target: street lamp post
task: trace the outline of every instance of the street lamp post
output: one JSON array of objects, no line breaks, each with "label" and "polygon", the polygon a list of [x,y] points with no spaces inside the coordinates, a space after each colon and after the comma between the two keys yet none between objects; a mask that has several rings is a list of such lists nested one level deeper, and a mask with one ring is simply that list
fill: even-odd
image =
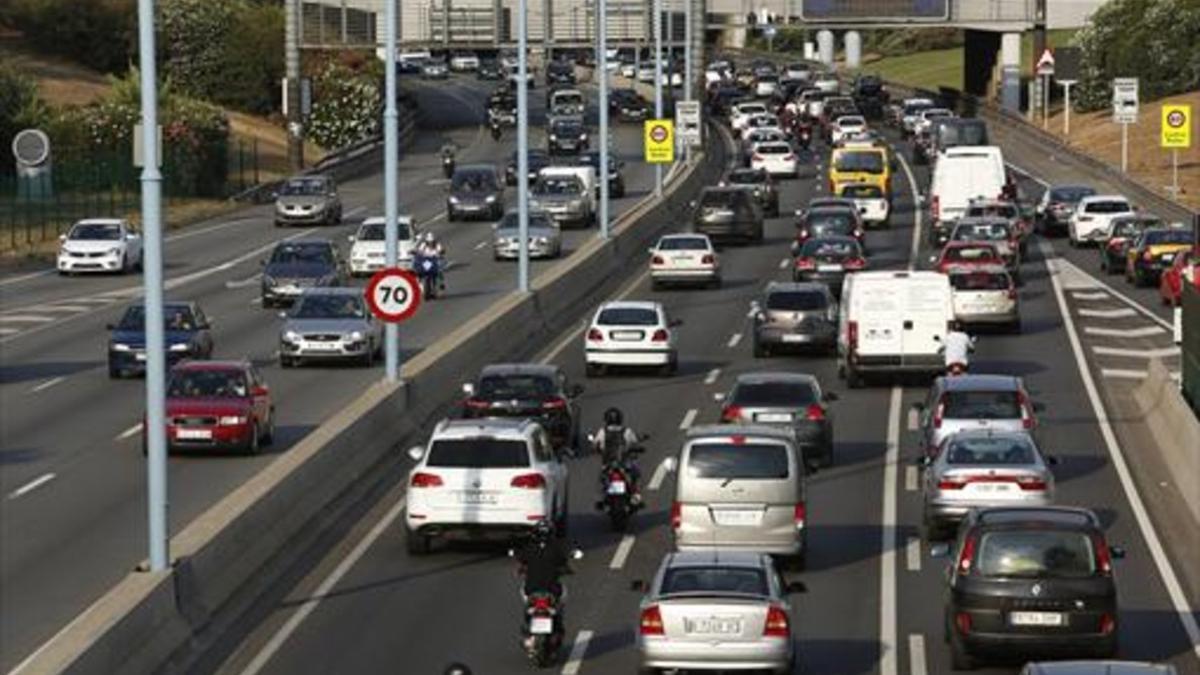
[{"label": "street lamp post", "polygon": [[[652,22],[654,33],[654,51],[655,103],[655,119],[661,119],[663,115],[662,68],[662,30],[661,17],[662,13],[661,0],[653,0],[653,18]],[[661,196],[663,187],[663,167],[662,163],[655,163],[655,196]]]},{"label": "street lamp post", "polygon": [[[384,169],[385,253],[386,267],[393,268],[397,266],[398,248],[398,114],[396,103],[397,0],[387,0],[386,13],[386,36],[384,132],[385,146]],[[389,382],[396,382],[399,377],[399,345],[398,324],[390,321],[385,328],[385,363],[386,377]]]},{"label": "street lamp post", "polygon": [[609,119],[608,93],[609,75],[607,60],[607,0],[597,0],[597,34],[596,60],[599,77],[599,94],[598,98],[599,118],[599,168],[600,202],[599,206],[600,236],[607,239],[609,235]]},{"label": "street lamp post", "polygon": [[518,0],[518,33],[517,132],[518,230],[519,247],[518,288],[520,292],[529,292],[528,209],[528,122],[527,79],[528,68],[527,41],[527,0]]}]

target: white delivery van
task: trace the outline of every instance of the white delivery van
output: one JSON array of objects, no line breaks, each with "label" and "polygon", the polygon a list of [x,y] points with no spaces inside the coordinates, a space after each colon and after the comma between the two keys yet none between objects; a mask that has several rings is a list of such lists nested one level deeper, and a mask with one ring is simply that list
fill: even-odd
[{"label": "white delivery van", "polygon": [[933,171],[929,196],[930,218],[929,240],[936,245],[943,243],[956,220],[964,215],[971,200],[980,198],[991,199],[1005,199],[1007,194],[1007,173],[1001,149],[994,146],[962,146],[947,149],[937,162]]},{"label": "white delivery van", "polygon": [[946,275],[930,271],[873,271],[848,275],[844,282],[839,310],[840,315],[838,344],[839,370],[852,388],[861,387],[864,374],[873,373],[897,374],[910,372],[936,374],[944,370],[944,359],[939,352],[942,340],[955,317],[951,284]]}]

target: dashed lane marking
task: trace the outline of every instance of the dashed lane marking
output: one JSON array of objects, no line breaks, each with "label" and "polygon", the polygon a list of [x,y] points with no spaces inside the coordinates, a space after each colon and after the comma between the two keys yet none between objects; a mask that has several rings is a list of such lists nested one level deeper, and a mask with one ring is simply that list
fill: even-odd
[{"label": "dashed lane marking", "polygon": [[1076,291],[1071,293],[1076,300],[1090,300],[1094,301],[1099,300],[1105,300],[1110,299],[1110,295],[1106,292],[1102,291]]},{"label": "dashed lane marking", "polygon": [[20,332],[19,329],[11,328],[0,328],[0,336],[11,335]]},{"label": "dashed lane marking", "polygon": [[704,384],[709,385],[714,384],[719,377],[721,372],[721,368],[714,368],[708,372],[704,380]]},{"label": "dashed lane marking", "polygon": [[790,261],[786,258],[780,260],[778,267],[781,270],[786,269],[788,266]]},{"label": "dashed lane marking", "polygon": [[727,344],[728,348],[732,348],[736,347],[742,338],[742,333],[734,333],[730,338]]},{"label": "dashed lane marking", "polygon": [[927,675],[927,667],[924,636],[920,634],[910,634],[908,637],[909,649],[910,675]]},{"label": "dashed lane marking", "polygon": [[908,571],[913,572],[919,572],[921,568],[921,538],[909,536],[907,540],[906,545],[906,563]]},{"label": "dashed lane marking", "polygon": [[[1142,370],[1101,368],[1101,376],[1114,379],[1135,379],[1140,380],[1148,377],[1148,371]],[[1180,372],[1170,372],[1172,379],[1178,381],[1180,378]]]},{"label": "dashed lane marking", "polygon": [[1166,330],[1158,326],[1148,326],[1126,329],[1113,329],[1089,326],[1085,326],[1083,330],[1085,334],[1101,336],[1124,338],[1136,338],[1145,337],[1162,334]]},{"label": "dashed lane marking", "polygon": [[31,389],[30,388],[30,393],[37,393],[54,386],[60,383],[67,378],[64,376],[59,376],[41,383]]},{"label": "dashed lane marking", "polygon": [[687,410],[679,426],[679,430],[686,430],[690,428],[698,413],[697,409],[692,408]]},{"label": "dashed lane marking", "polygon": [[35,315],[0,315],[0,322],[9,323],[44,323],[53,321],[54,317]]},{"label": "dashed lane marking", "polygon": [[89,309],[88,307],[81,305],[48,304],[50,305],[38,306],[38,312],[76,312],[85,311]]},{"label": "dashed lane marking", "polygon": [[19,498],[33,491],[51,481],[57,476],[53,473],[46,473],[19,487],[7,496],[10,500]]},{"label": "dashed lane marking", "polygon": [[918,488],[918,483],[919,475],[918,469],[914,466],[907,466],[905,472],[905,490],[909,492],[915,492]]},{"label": "dashed lane marking", "polygon": [[1082,308],[1078,310],[1078,314],[1083,317],[1108,319],[1132,317],[1137,315],[1137,312],[1129,308],[1122,308],[1110,310],[1098,310]]},{"label": "dashed lane marking", "polygon": [[141,432],[143,425],[140,422],[120,433],[116,438],[116,440],[125,440]]},{"label": "dashed lane marking", "polygon": [[1100,346],[1093,346],[1092,350],[1099,355],[1117,356],[1131,358],[1149,359],[1154,358],[1165,358],[1176,356],[1180,353],[1180,349],[1176,347],[1160,348],[1128,349]]},{"label": "dashed lane marking", "polygon": [[648,485],[648,489],[652,491],[656,491],[660,489],[665,479],[667,472],[667,465],[665,460],[659,463],[654,472]]},{"label": "dashed lane marking", "polygon": [[561,671],[562,675],[576,675],[579,671],[585,656],[588,645],[594,633],[589,630],[581,630],[577,635],[567,661],[564,665]]},{"label": "dashed lane marking", "polygon": [[635,535],[628,534],[623,536],[619,544],[609,565],[609,569],[618,570],[623,568],[635,542]]}]

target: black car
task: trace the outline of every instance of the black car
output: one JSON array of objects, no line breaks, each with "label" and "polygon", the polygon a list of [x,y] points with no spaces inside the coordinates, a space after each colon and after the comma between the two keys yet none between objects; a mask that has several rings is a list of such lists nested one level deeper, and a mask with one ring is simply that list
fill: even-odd
[{"label": "black car", "polygon": [[725,184],[747,187],[752,190],[762,207],[765,215],[769,217],[776,217],[780,214],[779,205],[779,195],[773,180],[765,169],[740,168],[732,170],[726,179]]},{"label": "black car", "polygon": [[275,246],[269,258],[261,263],[263,267],[261,282],[262,306],[266,308],[289,304],[299,296],[304,288],[313,287],[340,286],[343,278],[342,270],[336,245],[328,239],[301,239],[281,242]]},{"label": "black car", "polygon": [[[610,152],[608,158],[609,170],[608,174],[609,186],[609,197],[614,198],[623,198],[626,193],[625,181],[621,173],[623,163],[616,159],[613,152]],[[597,173],[599,179],[600,154],[599,150],[590,150],[580,154],[578,159],[580,164],[592,167]],[[598,192],[600,183],[596,182]]]},{"label": "black car", "polygon": [[546,69],[545,81],[547,85],[561,84],[572,85],[576,84],[575,64],[569,61],[556,60],[551,62]]},{"label": "black car", "polygon": [[883,82],[879,77],[872,75],[861,75],[855,81],[852,87],[852,96],[857,107],[867,119],[882,119],[884,108],[889,99],[888,93],[884,88]]},{"label": "black car", "polygon": [[[211,323],[196,302],[163,302],[164,336],[168,368],[185,359],[210,359],[213,351]],[[109,378],[116,378],[131,374],[145,373],[146,360],[145,307],[139,304],[127,307],[120,320],[107,326],[110,333],[107,362]]]},{"label": "black car", "polygon": [[586,126],[578,118],[559,118],[551,121],[547,133],[547,150],[550,155],[563,154],[576,154],[589,148],[589,135]]},{"label": "black car", "polygon": [[798,212],[795,222],[796,235],[792,247],[792,255],[797,255],[805,243],[812,238],[835,236],[853,237],[865,249],[865,236],[860,214],[853,205],[828,204],[830,205],[813,206]]},{"label": "black car", "polygon": [[640,122],[646,120],[649,116],[650,107],[648,101],[633,89],[619,89],[612,90],[609,94],[609,103],[610,111],[616,115],[618,121],[625,122]]},{"label": "black car", "polygon": [[[528,179],[531,185],[535,182],[541,169],[551,165],[551,159],[548,154],[541,150],[531,149],[527,155],[527,159]],[[518,157],[516,152],[514,151],[505,170],[505,180],[508,185],[516,185],[518,181],[517,178],[517,171]]]},{"label": "black car", "polygon": [[730,240],[736,239],[748,242],[762,243],[764,236],[764,218],[762,209],[752,191],[743,187],[726,186],[704,188],[698,200],[694,203],[693,232],[708,235],[713,241]]},{"label": "black car", "polygon": [[1026,660],[1035,655],[1080,654],[1095,658],[1113,658],[1117,648],[1118,620],[1117,592],[1113,574],[1113,560],[1122,558],[1125,552],[1108,544],[1097,515],[1087,509],[1064,507],[1008,507],[971,510],[960,525],[947,578],[944,629],[955,670],[969,670],[988,657]]},{"label": "black car", "polygon": [[823,283],[828,286],[835,296],[839,296],[846,274],[865,269],[867,263],[860,244],[853,237],[833,235],[810,237],[795,254],[793,262],[793,280],[798,282],[807,281]]},{"label": "black car", "polygon": [[463,384],[463,390],[466,397],[461,404],[461,413],[464,418],[515,417],[535,419],[546,430],[556,448],[580,447],[580,409],[579,398],[583,391],[582,385],[569,385],[566,373],[556,366],[530,363],[494,364],[484,367],[475,383]]},{"label": "black car", "polygon": [[1066,236],[1069,220],[1079,202],[1085,197],[1094,196],[1098,193],[1093,187],[1078,185],[1060,185],[1049,187],[1036,207],[1035,222],[1040,234],[1044,236]]},{"label": "black car", "polygon": [[1132,214],[1115,217],[1111,220],[1107,238],[1102,241],[1098,247],[1100,259],[1100,269],[1109,274],[1115,274],[1122,273],[1126,267],[1126,255],[1128,248],[1140,235],[1146,229],[1163,227],[1164,223],[1156,217],[1148,214]]},{"label": "black car", "polygon": [[447,221],[453,221],[468,217],[481,217],[497,221],[503,214],[504,206],[504,188],[499,180],[495,166],[490,164],[458,166],[451,178],[447,200]]},{"label": "black car", "polygon": [[504,76],[504,70],[498,62],[493,60],[481,61],[476,73],[478,80],[501,80]]}]

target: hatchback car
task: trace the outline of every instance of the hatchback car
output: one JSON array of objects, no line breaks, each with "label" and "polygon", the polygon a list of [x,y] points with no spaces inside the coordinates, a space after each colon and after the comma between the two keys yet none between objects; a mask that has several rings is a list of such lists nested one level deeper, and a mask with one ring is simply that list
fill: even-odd
[{"label": "hatchback car", "polygon": [[730,185],[751,189],[762,207],[765,216],[772,217],[778,217],[780,212],[779,207],[779,194],[773,179],[767,171],[760,169],[735,169],[729,173],[724,183]]},{"label": "hatchback car", "polygon": [[696,233],[705,234],[715,241],[740,240],[746,242],[762,243],[764,236],[764,215],[756,197],[750,189],[730,186],[726,187],[705,187],[698,200],[694,203],[693,229]]},{"label": "hatchback car", "polygon": [[721,406],[720,418],[722,423],[779,425],[792,431],[809,468],[826,467],[833,465],[834,431],[833,417],[827,403],[837,400],[836,393],[823,391],[816,377],[807,374],[788,372],[754,372],[739,375],[728,393],[715,396]]},{"label": "hatchback car", "polygon": [[[539,259],[556,258],[562,256],[562,232],[560,226],[547,213],[540,211],[531,211],[528,215],[528,251],[531,259]],[[492,244],[494,260],[518,260],[520,255],[519,216],[518,211],[510,211],[494,226]]]},{"label": "hatchback car", "polygon": [[582,386],[570,384],[566,373],[556,366],[530,363],[512,363],[485,365],[476,381],[463,384],[464,399],[461,408],[461,414],[464,419],[510,417],[534,419],[547,432],[556,448],[579,448],[581,408],[579,398],[584,391]]},{"label": "hatchback car", "polygon": [[273,443],[275,431],[275,408],[270,391],[258,370],[249,361],[191,361],[175,366],[171,371],[166,390],[166,438],[169,451],[189,450],[234,450],[256,455],[262,446]]},{"label": "hatchback car", "polygon": [[1125,279],[1138,287],[1158,284],[1160,273],[1172,265],[1176,256],[1191,250],[1195,245],[1195,238],[1191,229],[1171,227],[1147,229],[1138,236],[1126,251]]},{"label": "hatchback car", "polygon": [[792,256],[797,255],[805,243],[811,238],[817,237],[840,236],[854,238],[865,250],[865,233],[860,215],[851,201],[846,206],[836,205],[811,207],[798,212],[795,224],[795,239],[792,245]]},{"label": "hatchback car", "polygon": [[927,541],[933,541],[952,534],[969,509],[996,506],[1045,506],[1054,503],[1055,484],[1051,466],[1057,462],[1056,458],[1044,455],[1027,431],[997,432],[983,429],[958,432],[945,439],[932,457],[926,455],[922,457],[923,526]]},{"label": "hatchback car", "polygon": [[1019,253],[1025,256],[1028,237],[1033,231],[1033,224],[1017,202],[1007,198],[976,198],[970,200],[963,217],[970,218],[1003,219],[1009,226],[1011,239],[1015,245],[1019,245]]},{"label": "hatchback car", "polygon": [[657,368],[665,375],[674,374],[678,358],[674,328],[681,325],[681,321],[670,319],[662,303],[641,301],[610,301],[602,304],[597,310],[585,335],[585,363],[588,376],[598,376],[612,366],[651,367]]},{"label": "hatchback car", "polygon": [[[698,550],[666,554],[641,602],[637,643],[642,673],[660,670],[764,670],[774,673],[792,673],[795,657],[789,594],[804,591],[804,585],[798,582],[784,584],[769,556],[751,552]],[[643,590],[643,584],[635,581],[634,589]]]},{"label": "hatchback car", "polygon": [[811,238],[807,240],[796,254],[792,264],[792,276],[794,281],[808,281],[822,283],[829,287],[834,296],[840,296],[844,278],[848,274],[866,269],[868,265],[859,242],[852,237],[831,235]]},{"label": "hatchback car", "polygon": [[282,367],[292,367],[309,360],[355,361],[369,367],[383,351],[383,326],[368,309],[361,288],[307,288],[298,299],[290,313],[281,313],[284,323],[280,331],[279,359]]},{"label": "hatchback car", "polygon": [[790,144],[784,141],[771,141],[757,144],[754,148],[749,161],[750,168],[764,170],[773,177],[795,178],[798,174],[799,168],[799,159]]},{"label": "hatchback car", "polygon": [[310,175],[290,178],[279,187],[275,194],[275,209],[274,222],[276,227],[320,224],[333,226],[340,224],[342,219],[342,203],[333,177],[322,175]]},{"label": "hatchback car", "polygon": [[[621,172],[624,163],[615,157],[616,152],[610,152],[608,159],[608,170],[609,192],[610,198],[619,199],[626,195],[626,186],[624,178]],[[600,150],[590,150],[580,153],[578,160],[580,164],[591,167],[596,173],[597,196],[599,196],[600,176]]]},{"label": "hatchback car", "polygon": [[1010,221],[993,216],[967,216],[957,220],[950,234],[949,242],[987,242],[993,245],[999,254],[1003,264],[1015,280],[1019,282],[1022,257],[1020,249],[1020,236]]},{"label": "hatchback car", "polygon": [[1146,214],[1131,214],[1117,217],[1112,219],[1109,224],[1109,228],[1104,238],[1099,243],[1098,248],[1101,271],[1111,274],[1122,273],[1125,268],[1126,254],[1129,247],[1140,235],[1144,230],[1152,228],[1163,227],[1164,223],[1156,217]]},{"label": "hatchback car", "polygon": [[1003,266],[986,267],[950,267],[947,273],[951,284],[955,319],[964,326],[976,326],[981,325],[1006,327],[1009,332],[1016,333],[1021,332],[1020,304],[1015,282]]},{"label": "hatchback car", "polygon": [[668,284],[700,284],[718,288],[721,283],[719,256],[710,239],[702,234],[672,234],[661,237],[655,246],[650,249],[650,272],[652,288],[657,290]]},{"label": "hatchback car", "polygon": [[831,144],[837,144],[848,134],[863,132],[867,129],[867,124],[865,118],[859,115],[844,115],[834,119],[830,126],[830,139]]},{"label": "hatchback car", "polygon": [[56,269],[60,275],[68,275],[80,272],[111,272],[122,273],[141,269],[143,261],[142,235],[123,219],[94,218],[79,221],[66,233],[59,236],[59,248],[56,259]]},{"label": "hatchback car", "polygon": [[[354,235],[347,235],[351,245],[349,256],[349,270],[352,277],[368,276],[384,268],[386,264],[385,217],[372,217],[364,220]],[[402,267],[411,267],[412,251],[418,234],[411,216],[402,215],[397,217],[397,264]]]},{"label": "hatchback car", "polygon": [[1171,306],[1180,306],[1182,302],[1183,285],[1195,283],[1197,273],[1194,271],[1196,264],[1195,256],[1189,251],[1185,251],[1176,255],[1171,267],[1163,271],[1160,276],[1159,291],[1160,298],[1163,304]]},{"label": "hatchback car", "polygon": [[1098,658],[1111,658],[1117,650],[1118,606],[1113,561],[1124,557],[1124,550],[1109,545],[1097,515],[1086,509],[1063,507],[1003,507],[970,511],[959,529],[948,572],[944,630],[955,669],[970,670],[987,657],[1029,657],[1049,653],[1056,655],[1079,653]]},{"label": "hatchback car", "polygon": [[[166,357],[169,366],[186,359],[210,359],[213,349],[212,324],[196,302],[163,302]],[[131,374],[145,373],[146,362],[145,307],[139,304],[127,307],[118,323],[107,325],[110,332],[107,363],[109,378],[116,378]]]},{"label": "hatchback car", "polygon": [[920,431],[923,446],[931,458],[947,437],[958,432],[971,430],[1012,431],[1035,431],[1037,427],[1036,406],[1032,403],[1020,376],[969,374],[957,376],[943,376],[935,379],[924,402],[916,403],[913,407],[920,415]]},{"label": "hatchback car", "polygon": [[342,280],[342,267],[338,257],[337,247],[327,239],[302,239],[281,242],[275,246],[269,258],[261,263],[263,270],[261,278],[262,307],[266,308],[291,303],[307,288],[338,286]]},{"label": "hatchback car", "polygon": [[930,258],[936,270],[944,274],[949,272],[950,268],[977,268],[997,266],[1005,266],[1005,261],[1001,256],[999,248],[993,242],[977,241],[948,241],[939,254]]},{"label": "hatchback car", "polygon": [[852,200],[858,210],[865,227],[888,227],[890,216],[890,201],[887,194],[880,186],[869,183],[843,183],[838,195]]},{"label": "hatchback car", "polygon": [[576,154],[589,148],[589,134],[587,128],[579,118],[556,118],[550,122],[547,132],[547,152],[551,155]]},{"label": "hatchback car", "polygon": [[470,217],[482,217],[496,221],[504,212],[504,188],[498,177],[496,166],[489,164],[459,166],[454,172],[448,188],[447,207],[447,220],[451,222]]},{"label": "hatchback car", "polygon": [[820,283],[797,283],[771,282],[757,301],[752,304],[753,335],[752,344],[753,355],[757,358],[767,357],[784,348],[809,347],[831,351],[836,348],[838,328],[837,301],[827,286]]},{"label": "hatchback car", "polygon": [[1078,203],[1085,197],[1096,195],[1096,190],[1090,186],[1070,185],[1055,185],[1044,191],[1041,198],[1035,208],[1035,224],[1044,236],[1061,235],[1067,232],[1068,222]]}]

